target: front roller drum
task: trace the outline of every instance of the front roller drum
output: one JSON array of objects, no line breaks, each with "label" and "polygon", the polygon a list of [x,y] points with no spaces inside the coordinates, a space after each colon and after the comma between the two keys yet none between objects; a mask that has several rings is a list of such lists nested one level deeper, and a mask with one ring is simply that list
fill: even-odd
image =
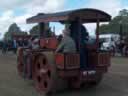
[{"label": "front roller drum", "polygon": [[18,74],[21,76],[23,76],[23,65],[24,67],[23,62],[18,60],[17,71],[18,69]]},{"label": "front roller drum", "polygon": [[18,51],[17,61],[18,65],[17,63],[17,69],[18,73],[22,78],[23,74],[24,65],[23,62],[23,49],[21,48],[19,48]]},{"label": "front roller drum", "polygon": [[61,90],[67,87],[66,85],[68,84],[63,79],[59,78],[56,67],[54,59],[54,53],[52,52],[44,52],[40,54],[36,60],[35,65],[35,72],[34,76],[35,86],[38,92],[39,91],[41,94],[42,92],[45,93],[56,92],[57,90]]},{"label": "front roller drum", "polygon": [[30,79],[31,81],[32,77],[32,62],[33,64],[32,59],[32,54],[27,54],[25,58],[26,58],[26,64],[23,65],[25,66],[24,69],[25,67],[24,74],[26,79]]}]

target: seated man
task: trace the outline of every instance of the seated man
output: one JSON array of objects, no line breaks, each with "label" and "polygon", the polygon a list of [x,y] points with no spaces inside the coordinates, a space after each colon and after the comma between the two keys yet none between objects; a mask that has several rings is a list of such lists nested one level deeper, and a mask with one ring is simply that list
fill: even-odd
[{"label": "seated man", "polygon": [[81,25],[80,38],[81,38],[80,41],[80,67],[82,71],[87,70],[89,68],[88,59],[88,53],[87,44],[89,36],[89,35],[86,29],[83,25]]},{"label": "seated man", "polygon": [[63,29],[63,37],[61,42],[60,43],[60,44],[56,50],[56,52],[70,53],[75,53],[76,51],[76,46],[74,41],[70,36],[70,30],[69,29],[65,29],[64,31]]}]

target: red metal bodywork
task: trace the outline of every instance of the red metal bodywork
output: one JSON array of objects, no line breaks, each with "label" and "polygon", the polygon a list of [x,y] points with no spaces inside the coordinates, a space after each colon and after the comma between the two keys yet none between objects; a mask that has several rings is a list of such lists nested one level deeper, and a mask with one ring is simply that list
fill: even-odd
[{"label": "red metal bodywork", "polygon": [[41,48],[54,49],[54,51],[57,47],[58,43],[58,41],[56,37],[52,37],[50,38],[46,38],[40,39],[40,46]]},{"label": "red metal bodywork", "polygon": [[71,77],[78,76],[80,71],[80,62],[79,64],[80,60],[79,54],[75,53],[77,54],[74,53],[70,54],[72,53],[68,54],[58,53],[56,54],[55,55],[55,60],[56,64],[59,74],[59,76],[63,78],[67,77]]},{"label": "red metal bodywork", "polygon": [[[31,59],[31,63],[29,62],[27,63],[32,65],[32,75],[34,76],[35,84],[36,89],[41,89],[38,91],[44,91],[45,93],[49,92],[54,90],[53,89],[49,89],[49,85],[56,88],[57,87],[56,85],[60,82],[56,82],[60,79],[65,81],[73,87],[76,88],[80,88],[80,84],[87,81],[87,84],[92,80],[96,81],[100,79],[105,72],[107,72],[108,68],[110,65],[110,57],[109,52],[105,52],[99,51],[99,28],[100,22],[106,22],[111,20],[111,16],[108,14],[102,11],[94,9],[90,9],[85,9],[73,10],[69,11],[56,13],[48,14],[39,14],[28,19],[27,18],[27,23],[39,23],[40,29],[39,27],[41,37],[40,40],[39,45],[40,43],[40,48],[35,50],[31,49],[30,50],[31,55],[29,59],[30,61]],[[57,48],[59,42],[56,37],[52,37],[48,38],[47,37],[45,33],[47,32],[45,27],[45,23],[53,22],[57,22],[66,23],[67,21],[70,23],[73,21],[78,21],[78,26],[75,27],[79,30],[75,32],[80,32],[81,29],[79,25],[81,25],[84,23],[96,23],[97,27],[96,30],[96,42],[93,44],[85,47],[88,49],[88,61],[89,65],[93,65],[96,67],[91,70],[80,70],[80,54],[79,50],[75,53],[54,53]],[[18,55],[20,59],[19,60],[19,64],[17,65],[21,65],[22,61],[21,58],[23,59],[20,54],[24,51],[19,51]],[[78,39],[79,37],[78,43],[80,42],[80,34],[78,35]],[[66,84],[63,81],[62,84]],[[82,48],[78,45],[79,49],[80,48]],[[29,65],[26,67],[30,67]],[[92,73],[94,74],[89,74]]]},{"label": "red metal bodywork", "polygon": [[14,34],[12,35],[13,39],[17,40],[20,39],[25,39],[29,40],[32,36],[33,35],[16,35]]},{"label": "red metal bodywork", "polygon": [[[55,54],[55,59],[57,67],[61,77],[64,77],[62,78],[67,77],[78,76],[79,73],[80,75],[80,59],[79,54],[75,53],[77,54],[72,53],[74,54],[69,53],[71,54],[56,53],[58,54]],[[110,54],[107,52],[100,53],[96,52],[92,52],[94,53],[90,53],[89,56],[89,64],[91,64],[95,66],[95,71],[104,73],[108,71],[107,70],[110,65]]]}]

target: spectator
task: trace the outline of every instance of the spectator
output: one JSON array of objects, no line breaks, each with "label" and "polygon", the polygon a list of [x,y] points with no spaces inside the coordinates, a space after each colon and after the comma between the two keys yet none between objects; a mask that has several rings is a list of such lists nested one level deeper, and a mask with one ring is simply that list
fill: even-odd
[{"label": "spectator", "polygon": [[22,38],[19,38],[18,43],[18,47],[23,47],[23,42]]},{"label": "spectator", "polygon": [[4,40],[3,43],[2,49],[2,53],[5,54],[7,50],[7,40]]},{"label": "spectator", "polygon": [[17,50],[17,42],[14,38],[13,43],[13,48],[15,54]]},{"label": "spectator", "polygon": [[88,53],[87,44],[89,36],[87,31],[85,27],[82,25],[81,24],[80,37],[80,66],[81,70],[85,70],[89,69],[90,65],[89,67],[88,60]]},{"label": "spectator", "polygon": [[23,45],[24,47],[28,47],[28,41],[26,37],[23,41]]}]

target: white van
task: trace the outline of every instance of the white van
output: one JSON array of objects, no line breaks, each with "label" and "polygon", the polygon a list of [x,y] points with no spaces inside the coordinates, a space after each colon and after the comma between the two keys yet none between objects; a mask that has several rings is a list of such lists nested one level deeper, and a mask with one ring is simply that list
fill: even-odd
[{"label": "white van", "polygon": [[101,49],[106,50],[113,50],[113,47],[115,50],[116,47],[115,42],[119,41],[120,37],[120,35],[118,34],[103,34],[99,35],[99,38],[102,43],[101,45]]}]

